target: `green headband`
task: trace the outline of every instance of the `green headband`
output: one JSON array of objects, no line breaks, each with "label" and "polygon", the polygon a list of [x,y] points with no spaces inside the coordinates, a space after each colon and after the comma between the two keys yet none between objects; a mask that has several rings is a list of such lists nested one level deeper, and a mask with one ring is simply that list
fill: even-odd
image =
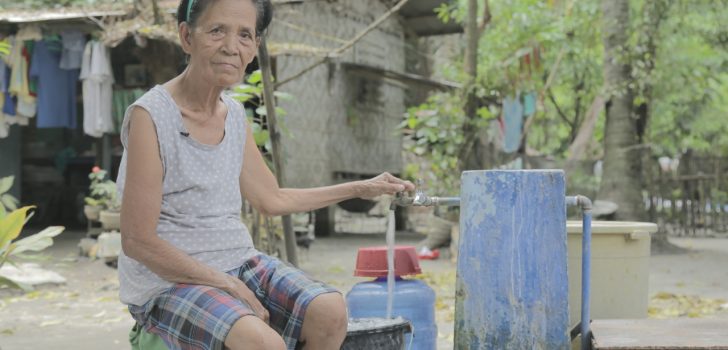
[{"label": "green headband", "polygon": [[193,5],[195,0],[190,0],[188,1],[187,14],[187,19],[188,25],[190,20],[190,15],[191,9]]}]

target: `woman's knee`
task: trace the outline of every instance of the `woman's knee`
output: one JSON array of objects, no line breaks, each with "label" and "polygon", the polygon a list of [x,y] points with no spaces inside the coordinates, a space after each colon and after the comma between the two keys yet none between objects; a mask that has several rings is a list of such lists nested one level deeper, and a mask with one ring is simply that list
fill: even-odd
[{"label": "woman's knee", "polygon": [[266,350],[271,349],[275,350],[286,349],[285,343],[280,335],[259,318],[254,316],[245,316],[236,321],[232,327],[225,340],[225,344],[226,348],[233,350],[243,349],[248,350]]},{"label": "woman's knee", "polygon": [[313,299],[307,308],[304,320],[304,326],[309,320],[318,325],[317,329],[325,332],[332,336],[345,336],[348,322],[348,317],[346,304],[342,295],[338,293],[329,293],[320,295]]}]

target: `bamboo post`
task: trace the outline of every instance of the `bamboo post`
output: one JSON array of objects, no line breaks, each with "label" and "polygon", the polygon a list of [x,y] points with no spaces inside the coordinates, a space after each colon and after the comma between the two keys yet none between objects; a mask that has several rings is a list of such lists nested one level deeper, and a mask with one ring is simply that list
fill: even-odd
[{"label": "bamboo post", "polygon": [[[263,93],[267,116],[268,128],[271,140],[274,169],[279,186],[284,188],[285,176],[282,158],[282,149],[280,141],[280,132],[277,123],[275,111],[275,103],[273,91],[273,81],[270,60],[265,37],[261,37],[261,41],[258,51],[258,59],[262,73],[263,83]],[[296,247],[295,235],[290,214],[282,216],[286,257],[286,260],[294,266],[298,267],[298,263]]]}]

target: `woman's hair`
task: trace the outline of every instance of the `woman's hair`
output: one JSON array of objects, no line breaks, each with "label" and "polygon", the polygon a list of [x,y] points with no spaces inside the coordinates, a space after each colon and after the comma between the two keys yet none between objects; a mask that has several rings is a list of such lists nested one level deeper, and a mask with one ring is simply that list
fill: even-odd
[{"label": "woman's hair", "polygon": [[[187,22],[190,27],[194,27],[198,19],[214,0],[181,0],[177,10],[177,19],[178,23]],[[263,36],[272,19],[273,12],[272,5],[270,0],[248,0],[251,1],[256,9],[256,36]]]}]

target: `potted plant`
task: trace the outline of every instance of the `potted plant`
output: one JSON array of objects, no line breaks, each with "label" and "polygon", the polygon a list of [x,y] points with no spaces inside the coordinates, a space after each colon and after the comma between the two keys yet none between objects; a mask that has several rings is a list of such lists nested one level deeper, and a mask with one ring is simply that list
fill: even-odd
[{"label": "potted plant", "polygon": [[116,184],[107,178],[107,172],[99,167],[94,167],[89,175],[91,181],[90,190],[90,196],[85,198],[86,205],[84,208],[84,212],[89,220],[96,220],[100,221],[104,229],[118,230],[120,226],[119,218],[120,214],[120,205],[117,194]]},{"label": "potted plant", "polygon": [[107,230],[120,230],[120,212],[119,207],[110,207],[109,209],[105,209],[100,212],[99,219],[101,223],[103,228]]},{"label": "potted plant", "polygon": [[100,211],[99,220],[105,230],[120,230],[120,212],[121,204],[117,196],[116,184],[108,179],[105,185],[111,194],[105,204],[104,209]]},{"label": "potted plant", "polygon": [[88,175],[91,182],[89,188],[90,195],[84,198],[85,204],[84,209],[84,213],[88,221],[99,221],[99,212],[103,209],[104,203],[104,199],[101,195],[101,188],[98,187],[104,180],[106,173],[97,166],[94,166],[91,173]]}]

